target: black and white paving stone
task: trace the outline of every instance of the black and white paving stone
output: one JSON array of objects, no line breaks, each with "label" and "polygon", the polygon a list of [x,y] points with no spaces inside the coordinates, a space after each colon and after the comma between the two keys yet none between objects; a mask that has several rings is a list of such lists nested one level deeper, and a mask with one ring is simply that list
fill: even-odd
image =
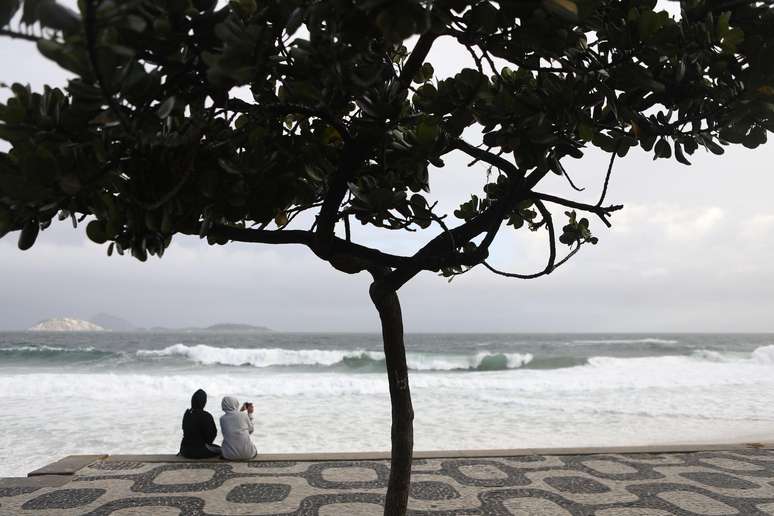
[{"label": "black and white paving stone", "polygon": [[[675,453],[568,455],[532,455],[508,457],[415,460],[408,513],[415,516],[498,515],[593,516],[774,515],[774,449]],[[177,463],[122,462],[101,460],[77,472],[68,483],[59,487],[3,487],[0,482],[0,515],[88,515],[92,516],[167,515],[194,516],[241,515],[367,516],[380,514],[389,473],[389,462],[381,460],[298,461],[233,463],[225,462]]]}]

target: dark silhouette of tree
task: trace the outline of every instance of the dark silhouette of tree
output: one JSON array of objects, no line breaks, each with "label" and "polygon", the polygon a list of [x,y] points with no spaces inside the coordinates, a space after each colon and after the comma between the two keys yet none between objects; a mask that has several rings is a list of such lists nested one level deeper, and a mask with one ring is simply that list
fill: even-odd
[{"label": "dark silhouette of tree", "polygon": [[[479,265],[505,277],[533,278],[553,272],[587,243],[596,244],[586,212],[610,226],[610,215],[622,206],[606,205],[607,186],[616,161],[637,146],[659,158],[686,163],[699,146],[719,155],[729,143],[756,148],[774,128],[774,8],[771,0],[684,0],[677,18],[656,9],[656,0],[234,0],[223,6],[214,0],[80,0],[77,13],[52,0],[0,0],[0,34],[33,41],[42,55],[74,74],[65,90],[47,87],[40,93],[14,83],[10,99],[0,106],[0,138],[10,143],[11,151],[0,153],[0,235],[19,230],[19,248],[28,250],[54,219],[87,222],[86,234],[112,254],[130,254],[143,262],[151,255],[162,256],[175,234],[198,235],[214,246],[237,242],[302,245],[345,274],[368,272],[373,278],[369,293],[381,319],[392,408],[392,464],[384,514],[405,514],[409,491],[413,418],[397,290],[423,270],[453,277]],[[487,172],[488,183],[449,217],[430,200],[429,167],[443,167],[445,155],[457,151]],[[599,202],[587,204],[537,190],[548,173],[567,177],[566,160],[580,159],[590,145],[611,154]],[[545,231],[549,252],[546,267],[532,274],[504,273],[488,263],[490,245],[502,231]],[[411,255],[398,255],[353,241],[349,226],[354,222],[386,230],[425,231],[427,243]],[[452,39],[475,63],[449,78],[435,81],[427,55],[440,38]],[[566,222],[557,230],[549,205],[568,209]],[[293,219],[306,212],[317,214],[311,227],[298,228]]]}]

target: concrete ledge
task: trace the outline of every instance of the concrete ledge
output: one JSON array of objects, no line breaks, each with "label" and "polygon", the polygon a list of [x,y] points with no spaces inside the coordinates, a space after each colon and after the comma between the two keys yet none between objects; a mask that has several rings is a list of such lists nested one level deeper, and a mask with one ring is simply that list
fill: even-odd
[{"label": "concrete ledge", "polygon": [[61,486],[72,480],[72,475],[42,475],[44,476],[24,477],[18,477],[0,478],[0,488],[32,488],[55,487]]},{"label": "concrete ledge", "polygon": [[47,475],[72,475],[81,469],[97,461],[102,460],[109,456],[105,454],[97,455],[71,455],[38,469],[28,473],[28,477],[42,476]]},{"label": "concrete ledge", "polygon": [[[533,455],[583,455],[600,454],[679,453],[705,451],[727,451],[751,449],[774,449],[774,442],[760,443],[694,444],[611,447],[555,448],[470,450],[417,451],[412,455],[418,459],[445,458],[465,458],[510,457]],[[390,458],[390,452],[378,452],[307,453],[260,454],[251,462],[296,461],[294,462],[358,460],[386,460]],[[219,458],[201,459],[189,459],[176,455],[150,454],[152,455],[110,455],[105,460],[111,462],[179,463],[194,462],[226,462]]]}]

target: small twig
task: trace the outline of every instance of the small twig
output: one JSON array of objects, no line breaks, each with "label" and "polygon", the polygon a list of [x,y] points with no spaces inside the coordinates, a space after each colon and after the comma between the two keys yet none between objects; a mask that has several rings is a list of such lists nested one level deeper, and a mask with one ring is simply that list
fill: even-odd
[{"label": "small twig", "polygon": [[347,142],[351,140],[351,136],[345,124],[335,118],[330,114],[324,111],[312,107],[299,104],[286,103],[262,105],[250,104],[240,99],[235,99],[231,98],[228,103],[227,109],[231,111],[254,115],[262,113],[272,113],[276,115],[281,115],[298,114],[318,118],[326,123],[338,131],[343,141]]},{"label": "small twig", "polygon": [[571,177],[559,160],[555,158],[555,162],[561,171],[563,175],[568,182],[571,187],[576,191],[581,192],[585,190],[585,188],[576,186]]},{"label": "small twig", "polygon": [[604,201],[607,193],[610,178],[615,160],[618,150],[619,144],[616,148],[612,154],[607,171],[602,191],[601,196],[596,206],[600,207]]},{"label": "small twig", "polygon": [[624,205],[613,205],[607,206],[591,205],[574,201],[551,195],[537,192],[532,192],[535,198],[572,208],[595,214],[603,221],[607,227],[611,227],[612,225],[606,217],[611,214],[611,213],[622,209]]},{"label": "small twig", "polygon": [[520,274],[504,272],[493,267],[485,261],[482,263],[487,269],[496,274],[501,276],[519,279],[534,279],[548,274],[554,271],[564,264],[578,252],[582,244],[578,244],[568,255],[554,265],[552,271],[548,272],[546,270],[532,274]]},{"label": "small twig", "polygon": [[20,39],[29,41],[33,42],[37,42],[42,38],[32,35],[7,29],[0,29],[0,36],[5,36],[9,37],[13,39]]},{"label": "small twig", "polygon": [[550,212],[546,207],[543,202],[535,199],[535,205],[538,209],[543,217],[543,220],[546,225],[549,235],[549,258],[545,270],[547,274],[551,272],[555,269],[556,251],[556,241],[555,230],[552,217]]},{"label": "small twig", "polygon": [[456,250],[456,245],[453,233],[449,230],[448,226],[444,223],[442,218],[432,212],[432,208],[428,210],[432,219],[441,226],[442,230],[449,236],[451,252],[454,253]]},{"label": "small twig", "polygon": [[514,178],[523,178],[523,172],[518,169],[514,164],[501,157],[500,153],[494,154],[474,146],[459,138],[450,141],[450,147],[461,151],[469,156],[493,166],[508,176]]},{"label": "small twig", "polygon": [[398,78],[398,83],[402,89],[410,86],[414,76],[423,64],[435,41],[439,35],[431,30],[421,35],[417,41],[411,53],[406,60]]}]

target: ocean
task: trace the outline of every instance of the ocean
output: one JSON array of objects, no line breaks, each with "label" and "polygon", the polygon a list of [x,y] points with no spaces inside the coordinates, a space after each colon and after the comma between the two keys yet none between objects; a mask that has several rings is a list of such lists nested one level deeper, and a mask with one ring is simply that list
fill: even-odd
[{"label": "ocean", "polygon": [[[19,476],[65,455],[83,453],[176,453],[179,445],[181,418],[195,389],[204,388],[209,396],[207,409],[218,419],[223,395],[233,395],[256,404],[256,444],[260,453],[389,450],[390,408],[379,334],[251,333],[0,333],[0,476]],[[415,413],[415,450],[637,445],[692,442],[774,440],[774,335],[626,334],[408,334],[406,340]]]}]

